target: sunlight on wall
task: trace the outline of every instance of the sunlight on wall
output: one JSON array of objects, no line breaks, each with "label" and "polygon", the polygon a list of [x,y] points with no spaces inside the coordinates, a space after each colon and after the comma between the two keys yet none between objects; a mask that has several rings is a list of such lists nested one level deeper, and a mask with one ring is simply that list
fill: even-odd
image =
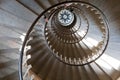
[{"label": "sunlight on wall", "polygon": [[90,48],[92,49],[93,45],[92,45],[85,39],[81,40]]},{"label": "sunlight on wall", "polygon": [[89,37],[88,36],[86,40],[90,42],[92,44],[96,46],[98,45],[98,41],[97,41],[94,39]]},{"label": "sunlight on wall", "polygon": [[112,67],[104,61],[102,59],[98,59],[97,61],[96,59],[96,63],[97,63],[101,66],[109,70],[112,70]]},{"label": "sunlight on wall", "polygon": [[78,33],[82,38],[85,34],[85,31],[81,30],[83,31],[78,31]]},{"label": "sunlight on wall", "polygon": [[107,69],[112,70],[113,68],[119,71],[120,69],[120,61],[106,54],[104,54],[100,57],[101,58],[95,61],[101,66]]},{"label": "sunlight on wall", "polygon": [[98,41],[95,40],[89,37],[87,37],[87,38],[82,40],[88,47],[92,49],[93,47],[98,45]]},{"label": "sunlight on wall", "polygon": [[119,78],[116,80],[120,80],[120,76]]},{"label": "sunlight on wall", "polygon": [[117,70],[120,70],[120,61],[106,54],[104,54],[100,57],[113,67]]}]

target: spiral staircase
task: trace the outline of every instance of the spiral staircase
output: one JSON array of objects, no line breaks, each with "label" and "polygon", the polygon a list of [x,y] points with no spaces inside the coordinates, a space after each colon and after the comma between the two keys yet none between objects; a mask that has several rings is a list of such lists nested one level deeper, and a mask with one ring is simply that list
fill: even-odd
[{"label": "spiral staircase", "polygon": [[120,80],[120,48],[119,50],[120,44],[120,29],[119,25],[120,19],[120,10],[119,0],[61,0],[0,0],[0,80]]}]

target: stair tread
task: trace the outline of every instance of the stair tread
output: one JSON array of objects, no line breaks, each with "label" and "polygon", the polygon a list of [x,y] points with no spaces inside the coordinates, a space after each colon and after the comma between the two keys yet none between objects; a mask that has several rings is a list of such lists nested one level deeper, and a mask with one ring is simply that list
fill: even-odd
[{"label": "stair tread", "polygon": [[0,69],[2,69],[6,67],[9,67],[15,64],[18,64],[18,60],[16,58],[15,60],[11,60],[3,63],[0,63]]},{"label": "stair tread", "polygon": [[6,75],[6,76],[1,79],[3,80],[19,80],[19,76],[18,78],[19,74],[18,76],[18,71],[16,71],[8,75]]},{"label": "stair tread", "polygon": [[[9,13],[4,11],[0,9],[0,14],[1,12],[0,19],[1,17],[0,22],[0,24],[5,24],[6,25],[18,27],[19,28],[26,32],[26,31],[29,27],[29,26],[32,24],[28,22],[13,15],[9,14]],[[18,26],[16,26],[16,25],[17,25]]]},{"label": "stair tread", "polygon": [[37,16],[23,6],[17,2],[13,0],[9,1],[5,0],[1,0],[1,4],[0,7],[5,10],[8,11],[9,14],[12,14],[18,17],[19,18],[20,18],[26,21],[33,22],[34,20]]},{"label": "stair tread", "polygon": [[0,69],[0,78],[5,77],[7,75],[13,74],[12,73],[16,70],[9,68],[2,68],[4,69]]},{"label": "stair tread", "polygon": [[33,10],[38,14],[39,14],[44,10],[38,5],[37,4],[34,0],[18,0],[18,1],[23,3],[23,4],[27,6],[31,9]]}]

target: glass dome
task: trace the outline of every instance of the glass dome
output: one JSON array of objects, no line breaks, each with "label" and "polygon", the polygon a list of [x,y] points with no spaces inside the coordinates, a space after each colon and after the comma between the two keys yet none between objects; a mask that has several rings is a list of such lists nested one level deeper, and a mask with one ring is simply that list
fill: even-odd
[{"label": "glass dome", "polygon": [[72,24],[74,20],[74,14],[73,13],[66,9],[62,10],[58,13],[58,21],[59,21],[61,25],[66,26],[68,26]]}]

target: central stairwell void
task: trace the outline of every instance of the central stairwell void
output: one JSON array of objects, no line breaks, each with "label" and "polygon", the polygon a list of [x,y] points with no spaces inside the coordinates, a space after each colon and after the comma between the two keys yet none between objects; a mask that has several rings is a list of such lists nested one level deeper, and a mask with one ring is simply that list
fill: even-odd
[{"label": "central stairwell void", "polygon": [[[87,2],[81,1],[64,1],[66,2],[61,2],[50,7],[43,11],[37,18],[31,26],[28,31],[25,37],[21,50],[19,66],[19,76],[20,80],[119,80],[120,74],[120,61],[104,53],[107,48],[109,43],[110,34],[108,20],[105,14],[99,8],[94,5]],[[114,63],[115,65],[112,64]]]}]

